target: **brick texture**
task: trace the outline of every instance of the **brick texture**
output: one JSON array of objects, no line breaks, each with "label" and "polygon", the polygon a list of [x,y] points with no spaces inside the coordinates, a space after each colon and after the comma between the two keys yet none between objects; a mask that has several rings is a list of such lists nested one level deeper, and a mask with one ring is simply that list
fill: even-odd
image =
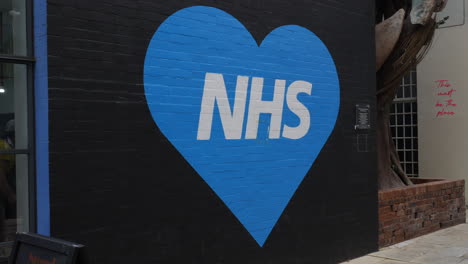
[{"label": "brick texture", "polygon": [[[74,241],[88,246],[91,259],[98,264],[146,263],[177,264],[269,264],[310,263],[333,264],[378,250],[377,195],[375,137],[375,75],[374,0],[322,0],[173,0],[47,0],[49,93],[50,219],[52,236]],[[144,94],[143,67],[149,42],[162,22],[181,9],[197,5],[215,7],[228,13],[241,22],[259,43],[274,29],[286,25],[300,25],[315,33],[327,46],[336,64],[340,85],[340,108],[336,125],[327,142],[282,214],[263,247],[259,246],[226,206],[164,136],[152,118]],[[355,131],[356,104],[370,104],[372,129]]]},{"label": "brick texture", "polygon": [[379,246],[384,247],[455,225],[465,223],[466,219],[465,200],[464,194],[465,184],[464,180],[442,180],[414,179],[415,186],[406,187],[379,192]]}]

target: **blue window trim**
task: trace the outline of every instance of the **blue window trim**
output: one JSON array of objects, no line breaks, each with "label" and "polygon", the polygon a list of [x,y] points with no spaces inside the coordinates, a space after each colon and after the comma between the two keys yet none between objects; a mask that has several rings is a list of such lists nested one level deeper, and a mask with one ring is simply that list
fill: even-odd
[{"label": "blue window trim", "polygon": [[37,229],[37,233],[50,236],[50,208],[49,185],[49,161],[48,124],[48,74],[47,51],[47,0],[34,0],[33,16],[34,26],[34,51],[36,59],[34,78],[35,109],[36,139],[36,175]]}]

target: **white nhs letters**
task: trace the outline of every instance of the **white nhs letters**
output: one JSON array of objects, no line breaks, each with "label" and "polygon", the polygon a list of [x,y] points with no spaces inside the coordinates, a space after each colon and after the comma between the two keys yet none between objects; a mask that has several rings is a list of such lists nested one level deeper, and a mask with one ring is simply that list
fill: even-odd
[{"label": "white nhs letters", "polygon": [[[224,78],[222,74],[212,73],[206,73],[198,127],[197,140],[209,140],[211,136],[212,125],[215,103],[217,104],[225,137],[227,139],[234,140],[242,138],[243,127],[249,81],[250,78],[246,76],[238,76],[237,80],[234,103],[232,110],[228,99]],[[264,78],[253,77],[251,83],[251,87],[246,129],[245,135],[245,139],[256,139],[258,130],[259,120],[260,114],[265,113],[271,114],[269,133],[269,139],[280,139],[286,84],[286,80],[275,79],[274,95],[272,101],[262,101],[263,86]],[[292,139],[299,139],[303,137],[308,133],[310,126],[310,112],[297,98],[298,94],[303,93],[311,96],[312,88],[312,84],[304,81],[294,81],[288,88],[286,94],[286,102],[287,106],[294,114],[298,116],[300,121],[299,125],[295,127],[291,127],[285,124],[283,127],[282,137]]]}]

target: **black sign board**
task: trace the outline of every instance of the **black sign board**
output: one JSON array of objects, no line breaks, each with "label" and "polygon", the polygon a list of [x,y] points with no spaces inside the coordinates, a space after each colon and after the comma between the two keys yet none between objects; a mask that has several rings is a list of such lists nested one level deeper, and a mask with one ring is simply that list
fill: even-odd
[{"label": "black sign board", "polygon": [[370,105],[366,104],[357,104],[356,107],[356,120],[355,129],[370,129]]},{"label": "black sign board", "polygon": [[85,246],[61,240],[30,233],[18,233],[16,236],[16,240],[9,260],[9,264],[74,264],[77,258],[79,249]]}]

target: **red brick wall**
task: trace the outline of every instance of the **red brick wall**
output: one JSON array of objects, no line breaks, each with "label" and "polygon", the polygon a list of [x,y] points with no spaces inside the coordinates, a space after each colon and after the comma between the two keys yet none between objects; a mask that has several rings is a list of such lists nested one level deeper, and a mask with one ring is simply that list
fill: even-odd
[{"label": "red brick wall", "polygon": [[466,222],[465,200],[464,193],[465,184],[464,180],[438,180],[414,179],[415,185],[401,188],[388,190],[379,192],[379,246],[384,247],[439,230],[444,228]]}]

